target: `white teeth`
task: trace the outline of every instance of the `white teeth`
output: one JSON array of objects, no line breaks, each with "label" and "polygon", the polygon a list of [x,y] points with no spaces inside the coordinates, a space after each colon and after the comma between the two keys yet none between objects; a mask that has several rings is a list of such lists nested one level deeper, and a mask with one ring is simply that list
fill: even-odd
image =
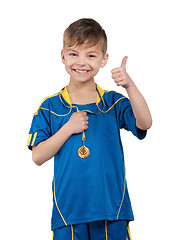
[{"label": "white teeth", "polygon": [[87,73],[89,71],[87,70],[79,70],[75,69],[76,72],[81,73]]}]

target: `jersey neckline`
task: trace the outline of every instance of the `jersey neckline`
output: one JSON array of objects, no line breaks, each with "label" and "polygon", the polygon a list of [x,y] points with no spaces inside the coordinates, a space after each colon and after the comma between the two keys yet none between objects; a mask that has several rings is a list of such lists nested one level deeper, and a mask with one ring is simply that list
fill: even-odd
[{"label": "jersey neckline", "polygon": [[74,105],[72,106],[77,106],[82,107],[80,106],[84,107],[82,106],[96,105],[94,104],[98,105],[103,97],[105,91],[96,84],[97,98],[95,103],[81,104],[72,104],[71,102],[67,88],[69,86],[64,87],[60,93],[65,101],[65,102],[71,106]]}]

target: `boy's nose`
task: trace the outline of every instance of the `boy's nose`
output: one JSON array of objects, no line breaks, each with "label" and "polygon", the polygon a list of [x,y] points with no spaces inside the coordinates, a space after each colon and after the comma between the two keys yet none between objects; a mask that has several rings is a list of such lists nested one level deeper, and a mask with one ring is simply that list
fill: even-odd
[{"label": "boy's nose", "polygon": [[79,57],[77,63],[77,64],[82,65],[86,65],[86,59],[83,57]]}]

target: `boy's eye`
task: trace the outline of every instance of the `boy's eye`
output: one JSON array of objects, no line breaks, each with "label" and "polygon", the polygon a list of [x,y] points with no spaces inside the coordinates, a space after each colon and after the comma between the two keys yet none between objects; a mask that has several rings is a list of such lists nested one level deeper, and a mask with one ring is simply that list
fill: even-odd
[{"label": "boy's eye", "polygon": [[75,53],[71,53],[68,55],[73,56],[77,56],[77,54]]},{"label": "boy's eye", "polygon": [[91,54],[90,53],[89,57],[92,58],[97,57],[95,55]]}]

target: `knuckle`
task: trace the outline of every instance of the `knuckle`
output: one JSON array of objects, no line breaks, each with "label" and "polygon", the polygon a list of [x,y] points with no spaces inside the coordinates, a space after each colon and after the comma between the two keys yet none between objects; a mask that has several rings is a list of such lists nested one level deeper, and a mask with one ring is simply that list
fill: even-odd
[{"label": "knuckle", "polygon": [[112,74],[116,72],[117,71],[116,67],[115,69],[112,69],[111,72]]},{"label": "knuckle", "polygon": [[85,117],[86,113],[82,111],[83,112],[80,112],[82,117]]}]

